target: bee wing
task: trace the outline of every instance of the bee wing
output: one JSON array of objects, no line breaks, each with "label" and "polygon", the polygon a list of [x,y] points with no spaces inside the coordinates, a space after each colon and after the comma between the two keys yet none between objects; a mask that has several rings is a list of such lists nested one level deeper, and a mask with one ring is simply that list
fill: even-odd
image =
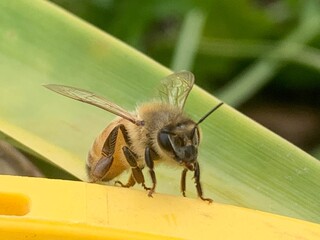
[{"label": "bee wing", "polygon": [[117,105],[109,101],[104,98],[93,93],[92,92],[77,88],[68,86],[52,84],[47,84],[49,85],[43,85],[47,88],[55,92],[70,98],[83,102],[90,104],[108,111],[125,119],[139,126],[144,124],[143,120],[139,120],[133,115],[124,109]]},{"label": "bee wing", "polygon": [[182,71],[180,72],[174,73],[168,76],[161,81],[161,85],[159,89],[160,97],[163,102],[166,102],[172,105],[177,106],[181,109],[183,109],[186,100],[193,86],[194,82],[194,76],[191,72],[187,71]]}]

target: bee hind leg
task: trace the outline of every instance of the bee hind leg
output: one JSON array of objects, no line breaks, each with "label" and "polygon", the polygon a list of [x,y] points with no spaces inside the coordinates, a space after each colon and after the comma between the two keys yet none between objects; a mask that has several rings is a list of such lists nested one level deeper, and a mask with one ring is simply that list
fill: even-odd
[{"label": "bee hind leg", "polygon": [[[110,133],[105,142],[102,149],[102,157],[97,161],[95,165],[91,166],[87,165],[87,171],[90,183],[91,182],[96,182],[101,181],[104,179],[108,172],[113,162],[113,157],[115,150],[116,140],[118,135],[118,131],[120,127],[121,126],[116,126]],[[90,155],[89,153],[89,157],[90,159]]]},{"label": "bee hind leg", "polygon": [[105,176],[110,168],[112,164],[113,160],[113,156],[108,156],[110,157],[102,157],[99,161],[94,167],[90,169],[89,178],[89,182],[93,183],[95,182],[102,181]]}]

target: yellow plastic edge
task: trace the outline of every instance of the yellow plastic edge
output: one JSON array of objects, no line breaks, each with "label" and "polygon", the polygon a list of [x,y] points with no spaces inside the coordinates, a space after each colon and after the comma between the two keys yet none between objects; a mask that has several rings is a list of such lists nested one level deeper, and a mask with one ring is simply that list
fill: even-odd
[{"label": "yellow plastic edge", "polygon": [[[1,239],[68,239],[72,240],[79,239],[261,239],[320,239],[320,225],[313,223],[263,212],[215,203],[209,204],[200,200],[159,194],[155,194],[153,198],[148,198],[145,191],[134,190],[88,183],[71,181],[9,176],[0,176],[0,203],[5,201],[8,209],[8,198],[12,203],[9,207],[14,214],[14,207],[27,209],[26,213],[15,215],[4,211],[4,207],[0,204],[0,219]],[[23,208],[24,204],[28,208]]]},{"label": "yellow plastic edge", "polygon": [[0,227],[1,231],[0,238],[7,239],[21,240],[28,239],[41,240],[39,239],[52,240],[60,239],[67,240],[75,240],[84,239],[91,240],[114,239],[121,240],[125,239],[129,240],[142,239],[140,240],[149,239],[161,240],[166,239],[181,239],[179,238],[150,234],[142,232],[128,231],[124,229],[119,229],[107,227],[99,227],[86,224],[69,223],[61,222],[52,222],[44,220],[22,219],[4,219],[0,219]]}]

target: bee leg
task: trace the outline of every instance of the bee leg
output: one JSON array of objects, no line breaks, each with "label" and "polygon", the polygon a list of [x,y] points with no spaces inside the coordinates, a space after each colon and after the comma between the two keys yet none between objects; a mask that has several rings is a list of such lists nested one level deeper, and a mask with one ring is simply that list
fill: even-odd
[{"label": "bee leg", "polygon": [[183,196],[186,197],[185,191],[186,189],[186,176],[188,169],[186,168],[182,171],[181,180],[181,191]]},{"label": "bee leg", "polygon": [[131,175],[134,181],[138,183],[138,184],[142,184],[143,188],[147,190],[151,189],[145,186],[145,181],[144,176],[140,167],[138,166],[137,161],[137,157],[135,153],[126,146],[125,145],[122,149],[127,161],[129,164],[131,168],[132,173]]},{"label": "bee leg", "polygon": [[110,133],[105,142],[102,149],[102,155],[103,155],[95,165],[91,168],[87,168],[87,170],[91,171],[89,173],[90,182],[95,182],[103,180],[103,179],[107,173],[111,166],[113,161],[113,155],[115,150],[116,140],[118,134],[119,126],[116,126]]},{"label": "bee leg", "polygon": [[203,197],[203,193],[200,181],[200,170],[198,162],[195,162],[194,167],[194,175],[195,183],[198,195],[202,200],[207,201],[208,201],[210,204],[213,200],[209,198],[205,198]]},{"label": "bee leg", "polygon": [[96,165],[92,170],[90,178],[90,182],[92,183],[97,182],[103,180],[103,179],[107,173],[111,166],[113,161],[113,156],[109,156],[111,157],[102,157]]},{"label": "bee leg", "polygon": [[[134,186],[136,182],[136,181],[133,176],[133,174],[131,174],[127,183],[125,184],[124,184],[120,181],[119,180],[115,181],[115,185],[118,184],[122,187],[128,188]],[[143,188],[146,190],[150,190],[152,188],[146,187],[145,183],[142,183]]]},{"label": "bee leg", "polygon": [[149,169],[149,171],[151,178],[152,182],[152,186],[150,190],[149,188],[148,196],[151,197],[155,190],[156,184],[156,176],[154,170],[154,163],[152,158],[151,157],[151,151],[150,147],[146,147],[145,152],[145,160],[146,164]]},{"label": "bee leg", "polygon": [[[143,173],[137,163],[137,157],[135,153],[131,151],[128,147],[124,146],[122,149],[127,161],[129,164],[132,170],[132,172],[129,179],[127,183],[125,184],[119,181],[116,181],[115,184],[118,184],[123,187],[130,187],[134,186],[136,182],[140,184],[141,183],[144,188],[144,189],[148,190],[151,189],[145,186],[145,185]],[[119,127],[121,131],[125,141],[128,146],[130,146],[130,141],[127,130],[123,124],[120,124]]]},{"label": "bee leg", "polygon": [[131,174],[129,178],[127,183],[125,184],[124,184],[120,181],[115,181],[115,185],[118,184],[122,187],[128,188],[134,186],[136,182],[132,174]]}]

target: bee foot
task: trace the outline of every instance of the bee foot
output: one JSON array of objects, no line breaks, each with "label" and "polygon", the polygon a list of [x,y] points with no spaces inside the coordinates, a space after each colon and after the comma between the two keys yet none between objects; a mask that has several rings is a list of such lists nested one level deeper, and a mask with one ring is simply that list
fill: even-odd
[{"label": "bee foot", "polygon": [[130,186],[126,186],[128,185],[122,183],[122,182],[117,180],[117,181],[114,182],[114,185],[117,186],[118,185],[122,187],[128,188]]},{"label": "bee foot", "polygon": [[142,184],[143,188],[148,191],[152,189],[148,187],[144,184]]},{"label": "bee foot", "polygon": [[148,197],[154,197],[151,195],[155,192],[152,190],[151,189],[148,193]]},{"label": "bee foot", "polygon": [[211,202],[212,204],[213,200],[209,198],[199,197],[202,199],[200,200],[206,201],[210,204]]}]

